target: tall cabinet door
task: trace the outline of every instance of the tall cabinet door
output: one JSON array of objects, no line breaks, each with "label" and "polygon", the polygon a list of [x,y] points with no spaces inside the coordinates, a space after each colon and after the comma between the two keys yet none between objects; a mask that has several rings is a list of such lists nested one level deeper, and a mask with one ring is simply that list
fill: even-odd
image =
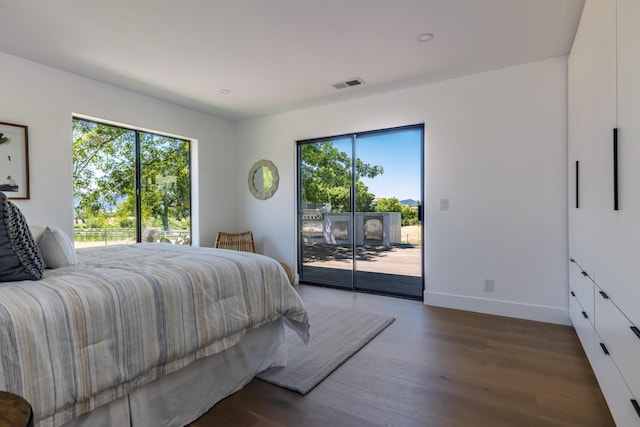
[{"label": "tall cabinet door", "polygon": [[[612,298],[620,308],[636,325],[640,325],[640,311],[637,306],[640,299],[640,26],[638,22],[640,15],[640,0],[617,0],[618,50],[618,106],[620,178],[620,226],[622,231],[620,235],[620,268],[622,280],[609,291]],[[616,297],[622,295],[621,299]]]},{"label": "tall cabinet door", "polygon": [[568,83],[569,105],[568,130],[569,143],[568,146],[569,174],[568,178],[569,192],[569,256],[575,258],[583,258],[578,256],[580,248],[580,232],[581,228],[578,224],[581,211],[579,210],[580,196],[579,174],[580,162],[580,153],[578,150],[578,101],[579,93],[578,88],[579,70],[577,54],[573,49],[572,53],[569,57],[569,79]]},{"label": "tall cabinet door", "polygon": [[573,50],[568,60],[568,146],[568,190],[569,196],[568,200],[569,254],[583,269],[589,264],[593,271],[593,256],[589,251],[588,240],[589,236],[585,216],[587,212],[584,208],[585,198],[584,183],[581,179],[584,174],[584,163],[581,164],[579,146],[579,105],[581,94],[582,80],[582,70],[581,31],[579,31],[575,38]]},{"label": "tall cabinet door", "polygon": [[618,217],[614,207],[614,197],[613,130],[616,126],[616,17],[615,0],[588,0],[584,9],[574,50],[577,54],[571,70],[577,74],[578,97],[575,101],[578,107],[577,116],[573,118],[577,124],[577,148],[580,164],[580,185],[582,189],[577,223],[580,243],[580,250],[574,256],[582,268],[595,280],[601,280],[606,283],[615,279],[618,247]]},{"label": "tall cabinet door", "polygon": [[616,0],[596,0],[592,7],[594,19],[600,24],[589,32],[588,42],[592,47],[589,52],[586,71],[589,75],[586,91],[587,95],[581,116],[584,132],[582,136],[587,144],[585,156],[593,168],[593,179],[591,183],[596,199],[592,228],[594,240],[594,273],[592,277],[600,287],[614,286],[619,280],[619,227],[618,216],[620,205],[619,190],[616,186],[615,171],[616,167],[614,131],[617,126],[616,92],[617,85],[616,20]]}]

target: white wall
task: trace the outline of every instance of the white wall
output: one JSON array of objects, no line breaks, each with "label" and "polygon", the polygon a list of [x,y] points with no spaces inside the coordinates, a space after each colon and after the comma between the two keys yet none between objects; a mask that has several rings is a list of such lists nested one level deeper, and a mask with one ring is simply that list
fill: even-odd
[{"label": "white wall", "polygon": [[225,120],[83,77],[0,53],[0,121],[27,125],[29,129],[30,179],[31,200],[15,201],[29,222],[59,226],[71,235],[73,224],[71,116],[76,113],[175,135],[196,139],[198,162],[195,166],[199,190],[194,196],[194,214],[199,214],[200,224],[198,237],[201,245],[213,245],[216,231],[235,228],[234,202],[234,188],[230,187],[226,178],[232,174],[235,160],[233,124]]},{"label": "white wall", "polygon": [[[0,54],[0,80],[1,84],[0,121],[29,125],[31,181],[31,201],[15,201],[30,222],[57,225],[72,234],[71,115],[77,113],[153,130],[197,139],[199,196],[200,244],[212,246],[217,230],[254,230],[258,251],[296,265],[295,210],[295,140],[425,122],[426,126],[426,239],[425,246],[426,302],[433,304],[567,324],[566,125],[566,56],[395,92],[241,122],[235,125],[219,118],[8,55]],[[263,158],[274,161],[280,172],[280,188],[273,198],[263,201],[253,198],[246,187],[247,175],[252,163]],[[495,293],[482,291],[483,277],[495,278]],[[450,198],[450,211],[438,211],[440,197]]]},{"label": "white wall", "polygon": [[[295,141],[299,140],[424,122],[426,126],[425,180],[426,234],[425,251],[426,303],[517,317],[568,324],[567,303],[567,191],[566,172],[567,128],[567,57],[561,57],[389,93],[240,122],[236,125],[237,167],[236,171],[238,228],[254,230],[259,251],[296,266],[295,163]],[[247,175],[252,164],[262,158],[273,160],[280,172],[280,188],[273,198],[263,201],[253,198],[246,187]],[[482,290],[484,277],[495,278],[495,290],[492,294]],[[439,211],[439,198],[450,198],[450,211]]]}]

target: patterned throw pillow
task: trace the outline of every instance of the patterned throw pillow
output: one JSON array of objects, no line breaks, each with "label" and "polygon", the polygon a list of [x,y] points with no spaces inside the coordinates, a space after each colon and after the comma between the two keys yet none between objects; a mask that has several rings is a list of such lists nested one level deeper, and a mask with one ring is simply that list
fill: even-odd
[{"label": "patterned throw pillow", "polygon": [[38,280],[43,276],[44,265],[40,252],[33,238],[28,225],[24,217],[17,207],[7,199],[5,194],[0,191],[0,282],[28,280]]}]

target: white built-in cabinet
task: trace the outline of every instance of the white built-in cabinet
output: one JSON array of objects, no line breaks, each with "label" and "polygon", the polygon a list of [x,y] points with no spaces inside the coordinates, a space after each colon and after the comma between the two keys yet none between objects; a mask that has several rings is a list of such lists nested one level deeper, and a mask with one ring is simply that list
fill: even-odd
[{"label": "white built-in cabinet", "polygon": [[618,426],[640,426],[640,311],[640,0],[587,0],[569,59],[569,272],[569,306],[571,319]]},{"label": "white built-in cabinet", "polygon": [[619,162],[620,196],[619,224],[620,230],[620,280],[610,292],[616,300],[623,298],[620,307],[636,325],[640,325],[640,0],[618,0],[618,129],[620,144]]}]

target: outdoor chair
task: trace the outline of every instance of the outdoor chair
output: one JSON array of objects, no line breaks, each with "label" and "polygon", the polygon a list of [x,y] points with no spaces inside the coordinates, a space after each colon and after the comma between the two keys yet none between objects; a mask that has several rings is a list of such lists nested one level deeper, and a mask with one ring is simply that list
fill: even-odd
[{"label": "outdoor chair", "polygon": [[[247,232],[235,233],[219,232],[216,239],[215,248],[228,249],[240,251],[256,253],[253,235],[252,231],[245,231]],[[286,273],[290,283],[294,284],[293,270],[286,262],[279,261]]]}]

